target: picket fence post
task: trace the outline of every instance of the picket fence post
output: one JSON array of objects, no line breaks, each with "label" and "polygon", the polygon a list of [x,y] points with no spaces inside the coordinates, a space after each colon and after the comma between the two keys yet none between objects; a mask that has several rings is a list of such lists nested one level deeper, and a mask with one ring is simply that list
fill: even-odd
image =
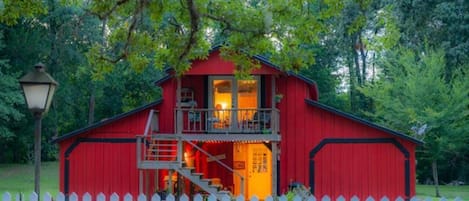
[{"label": "picket fence post", "polygon": [[11,194],[9,192],[5,192],[2,197],[2,201],[11,201]]},{"label": "picket fence post", "polygon": [[106,197],[105,194],[101,192],[101,193],[98,194],[96,198],[96,201],[106,201]]},{"label": "picket fence post", "polygon": [[208,201],[217,201],[217,199],[215,195],[211,194],[210,194],[207,200]]},{"label": "picket fence post", "polygon": [[195,196],[194,194],[193,200],[196,201],[203,201],[203,198],[198,192]]},{"label": "picket fence post", "polygon": [[48,192],[47,191],[44,195],[44,201],[52,201],[52,195]]},{"label": "picket fence post", "polygon": [[126,193],[128,194],[125,194],[124,199],[124,201],[133,201],[133,198],[131,194],[130,193]]},{"label": "picket fence post", "polygon": [[142,193],[138,196],[137,201],[147,201],[146,195]]},{"label": "picket fence post", "polygon": [[119,201],[119,195],[117,193],[113,193],[112,195],[111,193],[110,201]]},{"label": "picket fence post", "polygon": [[287,199],[286,195],[282,195],[279,197],[279,201],[287,201]]},{"label": "picket fence post", "polygon": [[56,197],[56,200],[59,201],[65,201],[65,195],[61,192],[60,191]]},{"label": "picket fence post", "polygon": [[336,200],[337,201],[346,201],[345,198],[345,196],[344,198],[341,194]]},{"label": "picket fence post", "polygon": [[92,201],[92,197],[91,194],[90,194],[87,192],[83,195],[82,200],[83,201]]},{"label": "picket fence post", "polygon": [[151,201],[161,201],[161,197],[156,193],[151,197]]},{"label": "picket fence post", "polygon": [[[2,197],[1,201],[40,201],[36,193],[32,192],[29,197],[29,199],[24,199],[22,193],[17,193],[13,195],[9,192],[5,192],[0,196]],[[74,192],[68,196],[68,201],[93,201],[92,194],[85,192],[80,200],[77,194]],[[43,201],[66,201],[66,196],[61,192],[58,193],[55,199],[49,192],[45,192]],[[114,193],[106,200],[106,195],[101,192],[96,197],[95,201],[121,201],[118,194]],[[133,199],[133,195],[129,193],[126,193],[122,201],[147,201],[147,196],[144,194],[139,194],[136,200]],[[225,194],[218,197],[219,201],[245,201],[244,195],[239,195],[232,199],[229,195]],[[369,196],[363,201],[405,201],[402,197],[398,196],[395,200],[391,200],[386,195],[378,199],[373,198],[375,197]],[[190,199],[188,195],[184,194],[180,196],[177,200],[173,194],[167,194],[165,201],[189,201]],[[305,198],[295,194],[292,201],[317,201],[316,197],[313,194]],[[410,201],[433,201],[433,199],[429,197],[421,198],[415,196],[410,199]],[[449,199],[442,197],[436,200],[439,201],[463,201],[462,197],[456,197],[453,199]],[[200,194],[195,194],[192,201],[204,201],[204,196]],[[151,201],[162,201],[162,199],[158,193],[156,193],[151,196]],[[217,201],[216,195],[210,194],[205,200],[206,201]],[[332,201],[331,197],[325,194],[320,201]],[[335,199],[335,201],[348,201],[342,194]],[[278,201],[288,201],[286,195],[282,195],[278,197]],[[260,201],[257,196],[253,195],[248,201]],[[361,201],[355,194],[349,201]],[[269,195],[263,200],[268,201],[274,201],[275,199]]]},{"label": "picket fence post", "polygon": [[306,201],[316,201],[316,197],[314,195],[310,195],[307,199]]},{"label": "picket fence post", "polygon": [[[385,196],[381,198],[380,201],[390,201],[388,197],[386,196]],[[412,200],[411,198],[411,201],[418,201],[416,200]]]},{"label": "picket fence post", "polygon": [[175,196],[172,194],[168,194],[166,197],[166,201],[175,201]]},{"label": "picket fence post", "polygon": [[223,201],[231,201],[231,197],[225,194],[223,195],[222,195],[220,200]]},{"label": "picket fence post", "polygon": [[327,195],[326,195],[322,197],[321,201],[331,201],[331,198]]},{"label": "picket fence post", "polygon": [[39,201],[38,196],[35,192],[32,192],[30,195],[30,201]]},{"label": "picket fence post", "polygon": [[[258,197],[254,195],[252,197],[251,195],[250,201],[259,201]],[[296,201],[295,199],[294,201]]]}]

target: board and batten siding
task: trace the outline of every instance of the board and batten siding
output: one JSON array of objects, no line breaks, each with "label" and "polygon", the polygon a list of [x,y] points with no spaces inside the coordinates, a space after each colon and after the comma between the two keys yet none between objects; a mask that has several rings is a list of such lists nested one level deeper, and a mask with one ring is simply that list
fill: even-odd
[{"label": "board and batten siding", "polygon": [[[90,130],[83,133],[78,136],[72,137],[60,142],[60,190],[65,193],[73,192],[82,193],[86,192],[95,193],[101,192],[108,193],[116,192],[121,193],[131,192],[137,194],[139,185],[138,179],[139,175],[136,163],[136,135],[142,135],[144,131],[148,115],[151,109],[159,110],[161,115],[171,112],[172,115],[173,110],[166,110],[157,105],[157,106],[145,109]],[[160,129],[170,131],[173,126],[173,118],[162,118],[161,122],[167,122],[166,124],[160,125]],[[164,105],[163,101],[160,105]]]},{"label": "board and batten siding", "polygon": [[[399,196],[403,197],[415,195],[415,157],[414,153],[416,144],[367,125],[339,115],[324,109],[305,103],[305,99],[312,99],[311,85],[295,77],[289,77],[285,79],[278,79],[278,91],[284,95],[282,101],[277,105],[281,112],[281,133],[282,137],[280,163],[280,193],[287,191],[290,182],[298,182],[313,188],[312,192],[319,196],[330,195],[334,199],[340,194],[349,198],[357,192],[378,197],[386,195],[393,199]],[[314,157],[314,165],[311,167],[310,152],[322,143],[324,139],[331,139],[332,141],[319,150]],[[406,156],[400,149],[405,149],[409,156]],[[333,143],[334,139],[338,139],[339,143]],[[409,163],[406,170],[406,161]]]}]

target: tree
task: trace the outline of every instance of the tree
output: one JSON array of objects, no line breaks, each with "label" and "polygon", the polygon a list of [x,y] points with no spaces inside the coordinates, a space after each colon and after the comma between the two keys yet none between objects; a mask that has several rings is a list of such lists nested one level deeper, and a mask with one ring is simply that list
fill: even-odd
[{"label": "tree", "polygon": [[105,72],[112,69],[112,63],[118,63],[124,59],[128,61],[134,69],[140,70],[147,67],[151,64],[161,68],[167,65],[173,67],[179,75],[188,69],[192,60],[204,58],[208,55],[208,51],[215,42],[215,33],[221,33],[224,39],[221,50],[223,57],[236,63],[238,75],[247,75],[252,69],[260,66],[251,56],[261,54],[268,55],[272,61],[287,70],[296,70],[314,63],[314,57],[308,49],[302,45],[318,43],[318,34],[324,30],[324,19],[329,18],[339,11],[342,2],[338,0],[331,0],[319,2],[313,1],[284,1],[280,0],[270,1],[210,1],[206,0],[198,1],[189,0],[179,1],[167,1],[121,0],[119,1],[92,1],[89,5],[88,9],[102,20],[106,21],[106,27],[112,30],[107,37],[107,43],[103,45],[97,43],[88,55],[89,60],[93,62],[92,66],[97,66],[100,72]]},{"label": "tree", "polygon": [[419,159],[429,161],[432,167],[432,174],[436,191],[436,196],[440,196],[438,186],[438,161],[449,157],[458,152],[464,146],[464,138],[467,142],[469,125],[468,119],[469,93],[469,80],[468,75],[464,70],[468,66],[458,68],[451,76],[450,80],[445,79],[446,60],[444,50],[429,50],[416,52],[404,49],[390,52],[381,62],[382,72],[378,80],[360,89],[366,96],[374,101],[375,113],[369,113],[374,119],[389,127],[403,132],[425,141],[425,143],[419,153]]},{"label": "tree", "polygon": [[[6,60],[0,60],[0,86],[2,86],[2,90],[0,92],[0,141],[9,140],[14,134],[11,129],[10,125],[15,121],[17,121],[24,117],[24,114],[20,110],[16,109],[19,105],[24,104],[23,98],[19,88],[19,85],[17,80],[19,75],[18,73],[10,73],[8,70],[11,68],[8,64]],[[0,34],[0,48],[3,48],[3,42]]]},{"label": "tree", "polygon": [[412,1],[392,1],[395,5],[394,13],[398,20],[399,29],[402,31],[401,44],[406,47],[421,51],[425,48],[421,45],[425,43],[433,47],[443,48],[445,52],[447,67],[446,71],[450,74],[455,67],[469,62],[469,30],[467,27],[469,23],[469,2],[462,0],[434,0],[430,1],[424,0],[414,0]]}]

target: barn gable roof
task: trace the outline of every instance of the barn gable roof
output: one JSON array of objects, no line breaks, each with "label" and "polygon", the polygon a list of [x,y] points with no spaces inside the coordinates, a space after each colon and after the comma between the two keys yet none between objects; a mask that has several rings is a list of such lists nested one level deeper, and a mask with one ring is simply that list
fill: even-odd
[{"label": "barn gable roof", "polygon": [[[317,83],[313,80],[307,77],[292,71],[285,71],[281,69],[281,68],[274,64],[269,61],[268,58],[258,55],[257,55],[252,57],[252,58],[257,60],[266,66],[282,73],[283,73],[288,76],[291,76],[300,80],[304,82],[313,88],[313,93],[312,97],[314,100],[318,100],[319,94],[318,88],[317,87]],[[154,86],[159,86],[175,77],[174,69],[170,67],[166,67],[163,71],[167,74],[160,79],[154,82]],[[213,53],[215,51],[220,47],[216,47],[209,52],[209,53]]]},{"label": "barn gable roof", "polygon": [[309,105],[320,108],[351,120],[371,127],[379,130],[384,132],[398,137],[412,142],[417,144],[420,145],[424,144],[424,142],[405,134],[392,130],[369,121],[358,117],[348,113],[341,111],[337,109],[318,102],[310,99],[305,99],[305,102]]},{"label": "barn gable roof", "polygon": [[90,125],[80,129],[78,129],[68,133],[56,138],[51,141],[53,143],[57,143],[72,137],[79,135],[83,133],[91,130],[111,123],[116,121],[127,117],[139,112],[155,106],[160,104],[162,101],[162,99],[159,99],[155,101],[146,105],[139,107],[127,112],[123,113],[120,114],[107,119]]}]

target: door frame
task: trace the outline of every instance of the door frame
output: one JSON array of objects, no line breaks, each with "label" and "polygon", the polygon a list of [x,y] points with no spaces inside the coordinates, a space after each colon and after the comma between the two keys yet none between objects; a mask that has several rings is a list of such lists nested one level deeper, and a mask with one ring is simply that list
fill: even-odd
[{"label": "door frame", "polygon": [[[238,96],[237,98],[238,92],[238,79],[235,78],[235,76],[208,76],[208,109],[213,109],[213,81],[216,80],[231,80],[232,84],[232,92],[231,90],[232,96],[232,103],[231,108],[234,109],[240,108],[238,106]],[[252,77],[257,83],[257,108],[259,108],[261,104],[261,91],[260,76],[257,76],[253,75]]]}]

